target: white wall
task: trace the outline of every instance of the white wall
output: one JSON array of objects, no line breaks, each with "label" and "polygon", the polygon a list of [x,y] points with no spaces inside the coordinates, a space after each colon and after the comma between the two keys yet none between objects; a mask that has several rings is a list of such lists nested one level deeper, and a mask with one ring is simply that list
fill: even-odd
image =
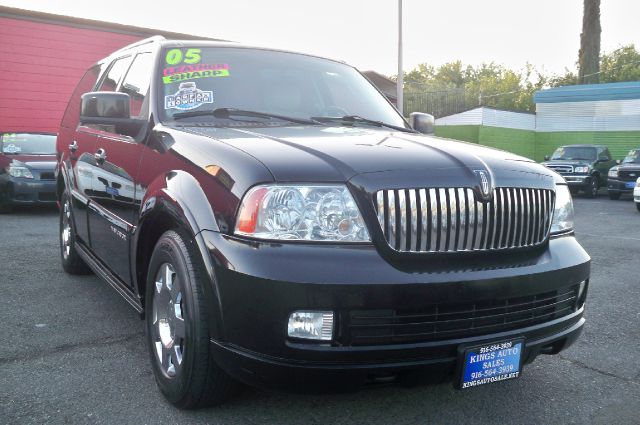
[{"label": "white wall", "polygon": [[611,100],[595,101],[548,103],[540,103],[536,104],[537,122],[536,130],[541,132],[562,131],[635,131],[640,130],[640,99],[629,99],[627,100]]}]

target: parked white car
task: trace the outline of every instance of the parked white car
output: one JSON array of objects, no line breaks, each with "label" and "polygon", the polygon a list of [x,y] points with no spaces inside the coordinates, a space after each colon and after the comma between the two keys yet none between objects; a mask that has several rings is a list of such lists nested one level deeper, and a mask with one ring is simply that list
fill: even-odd
[{"label": "parked white car", "polygon": [[639,212],[640,212],[640,178],[638,178],[636,182],[636,185],[634,189],[633,195],[635,204]]}]

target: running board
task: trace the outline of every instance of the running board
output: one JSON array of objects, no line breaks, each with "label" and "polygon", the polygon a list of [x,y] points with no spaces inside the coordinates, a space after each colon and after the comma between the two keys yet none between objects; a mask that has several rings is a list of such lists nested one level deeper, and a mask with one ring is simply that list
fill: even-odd
[{"label": "running board", "polygon": [[80,242],[76,240],[74,245],[79,255],[94,272],[105,281],[135,309],[138,314],[143,314],[143,308],[141,303],[137,296],[128,288],[124,282],[107,269],[93,253]]}]

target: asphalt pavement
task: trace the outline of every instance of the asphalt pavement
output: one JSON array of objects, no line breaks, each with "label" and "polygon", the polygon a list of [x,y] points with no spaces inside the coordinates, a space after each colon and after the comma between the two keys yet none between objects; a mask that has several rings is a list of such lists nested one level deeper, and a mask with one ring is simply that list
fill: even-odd
[{"label": "asphalt pavement", "polygon": [[231,403],[212,409],[183,412],[166,403],[156,388],[143,338],[143,323],[132,309],[107,285],[94,276],[70,276],[64,273],[59,262],[56,209],[23,208],[0,216],[0,399],[0,424],[89,423],[163,424],[167,423],[250,424],[571,424],[640,424],[640,214],[630,200],[611,201],[602,195],[595,199],[575,198],[577,237],[593,258],[592,277],[587,304],[587,327],[578,342],[558,356],[542,356],[526,367],[520,379],[493,384],[465,391],[456,391],[449,383],[408,388],[394,386],[363,390],[357,393],[314,396],[284,394],[248,389]]}]

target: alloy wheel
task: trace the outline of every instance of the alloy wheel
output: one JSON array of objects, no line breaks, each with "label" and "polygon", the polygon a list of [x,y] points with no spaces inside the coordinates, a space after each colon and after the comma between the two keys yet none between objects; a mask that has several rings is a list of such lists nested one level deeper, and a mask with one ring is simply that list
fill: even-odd
[{"label": "alloy wheel", "polygon": [[163,263],[159,268],[156,274],[152,306],[152,334],[154,348],[160,368],[166,376],[172,378],[178,375],[182,366],[185,337],[185,326],[183,314],[183,298],[181,282],[173,266],[169,263]]},{"label": "alloy wheel", "polygon": [[64,204],[63,209],[62,217],[61,238],[61,247],[63,259],[67,260],[70,254],[71,250],[71,211],[68,199]]}]

